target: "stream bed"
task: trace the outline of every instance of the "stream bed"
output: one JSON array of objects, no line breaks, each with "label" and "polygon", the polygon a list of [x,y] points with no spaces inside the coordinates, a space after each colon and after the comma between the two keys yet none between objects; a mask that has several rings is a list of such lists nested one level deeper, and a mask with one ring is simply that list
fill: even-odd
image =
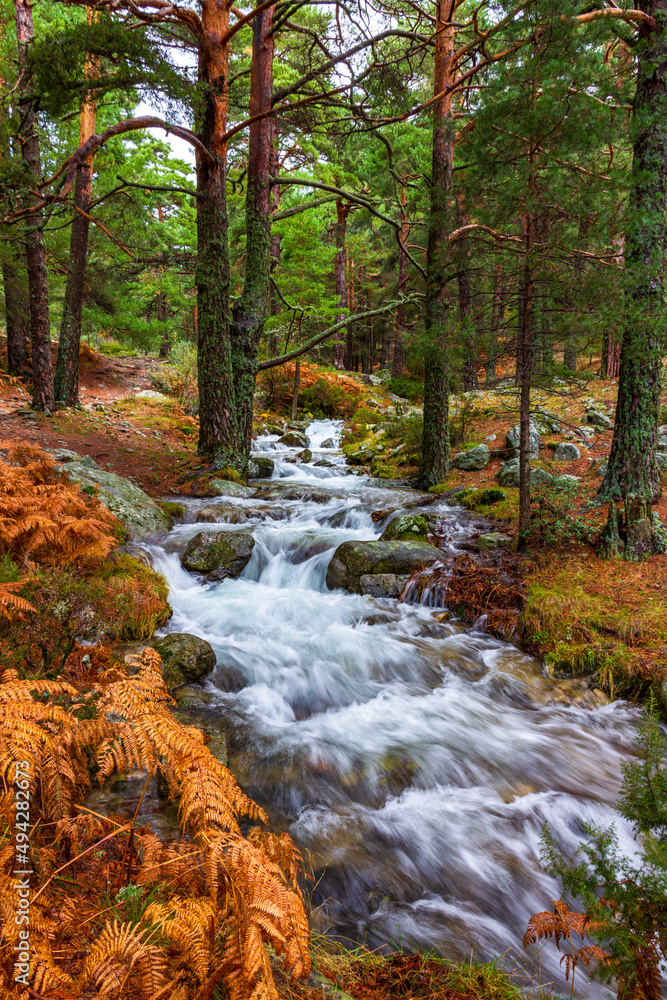
[{"label": "stream bed", "polygon": [[[547,822],[563,849],[572,855],[583,835],[582,821],[618,827],[622,848],[633,853],[632,834],[613,808],[620,786],[620,759],[632,751],[638,710],[621,702],[591,708],[578,685],[545,677],[539,662],[514,647],[448,617],[444,610],[326,589],[326,568],[336,547],[346,540],[378,538],[383,526],[372,521],[370,512],[416,499],[416,492],[349,474],[338,446],[340,423],[315,420],[306,431],[314,458],[309,465],[287,462],[298,450],[279,445],[275,437],[259,438],[255,450],[275,461],[273,479],[252,482],[259,494],[250,499],[186,500],[189,523],[202,505],[231,504],[248,511],[249,524],[178,524],[161,546],[150,546],[151,561],[168,580],[174,613],[168,631],[193,633],[207,640],[217,653],[217,668],[206,683],[210,711],[226,720],[230,765],[243,789],[267,809],[275,829],[287,829],[312,866],[316,881],[311,891],[316,925],[344,940],[439,953],[456,959],[487,959],[505,953],[508,965],[536,972],[535,959],[522,951],[521,940],[529,917],[560,897],[559,885],[546,875],[539,861],[541,827]],[[239,578],[204,584],[180,566],[179,551],[198,531],[247,529],[251,525],[256,542],[251,559]],[[475,527],[469,514],[440,502],[427,510],[439,518],[454,553]],[[549,942],[541,954],[541,981],[556,980],[565,991],[555,947]],[[574,995],[593,997],[613,994],[581,977]]]}]

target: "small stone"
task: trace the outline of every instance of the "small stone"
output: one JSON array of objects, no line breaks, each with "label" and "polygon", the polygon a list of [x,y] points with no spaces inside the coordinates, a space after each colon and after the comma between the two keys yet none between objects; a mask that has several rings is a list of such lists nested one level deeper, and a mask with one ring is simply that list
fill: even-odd
[{"label": "small stone", "polygon": [[312,459],[312,452],[310,449],[306,448],[299,452],[296,456],[298,462],[303,463],[310,463]]},{"label": "small stone", "polygon": [[571,443],[561,442],[556,447],[553,457],[555,461],[560,461],[564,462],[571,461],[578,461],[581,457],[581,452],[577,446]]},{"label": "small stone", "polygon": [[320,444],[321,449],[330,449],[335,447],[335,443],[333,438],[328,438]]},{"label": "small stone", "polygon": [[248,473],[248,477],[252,479],[259,478],[271,478],[274,470],[274,460],[262,456],[256,455],[252,455],[250,461]]},{"label": "small stone", "polygon": [[256,492],[255,488],[246,486],[245,485],[227,480],[214,478],[208,481],[208,487],[217,495],[243,498],[253,496]]},{"label": "small stone", "polygon": [[491,532],[478,537],[478,544],[480,551],[487,551],[494,550],[511,546],[513,539],[509,536],[500,532]]}]

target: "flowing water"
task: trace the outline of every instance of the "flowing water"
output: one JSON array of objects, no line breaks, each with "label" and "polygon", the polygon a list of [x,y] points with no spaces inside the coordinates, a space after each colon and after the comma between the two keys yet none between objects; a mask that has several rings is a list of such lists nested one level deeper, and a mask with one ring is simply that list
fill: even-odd
[{"label": "flowing water", "polygon": [[[438,951],[446,956],[491,958],[509,950],[511,959],[530,969],[533,960],[522,952],[521,939],[529,916],[560,897],[559,886],[544,873],[539,860],[541,828],[546,821],[563,848],[572,854],[583,835],[582,822],[617,823],[623,848],[633,852],[631,833],[613,810],[620,783],[620,759],[632,750],[637,711],[621,703],[589,709],[573,693],[576,686],[543,677],[539,663],[510,645],[449,619],[438,609],[326,590],[326,568],[336,546],[349,539],[374,539],[382,532],[370,512],[416,498],[412,490],[377,485],[377,481],[348,474],[337,446],[340,428],[334,421],[314,421],[307,430],[314,463],[326,459],[331,465],[289,463],[298,449],[285,449],[273,437],[259,438],[258,450],[275,460],[274,479],[257,483],[260,498],[219,500],[246,510],[257,544],[241,578],[206,585],[180,567],[178,552],[196,532],[248,529],[248,524],[180,524],[150,555],[169,582],[174,615],[168,630],[194,633],[209,641],[217,653],[218,667],[207,683],[212,709],[227,721],[231,766],[244,789],[269,810],[275,828],[287,829],[312,863],[317,879],[312,896],[317,921],[338,936],[369,944]],[[440,517],[454,552],[471,532],[470,514],[441,504],[427,508]],[[563,981],[552,944],[542,952],[542,979]],[[578,996],[610,996],[599,986],[584,987],[579,979]],[[189,501],[189,522],[203,501]]]}]

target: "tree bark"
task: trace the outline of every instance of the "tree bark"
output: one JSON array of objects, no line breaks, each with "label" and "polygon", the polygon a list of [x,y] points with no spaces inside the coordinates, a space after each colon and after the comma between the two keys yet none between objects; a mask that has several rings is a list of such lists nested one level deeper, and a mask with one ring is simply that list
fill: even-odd
[{"label": "tree bark", "polygon": [[229,294],[230,278],[228,248],[228,225],[226,201],[226,145],[225,136],[227,119],[228,47],[219,43],[228,30],[228,9],[223,0],[204,0],[201,16],[205,40],[199,43],[198,74],[202,88],[201,107],[197,130],[198,138],[213,158],[207,158],[197,151],[197,241],[198,247],[195,280],[197,291],[198,373],[200,430],[198,445],[199,454],[222,457],[223,465],[238,458],[238,442],[230,339]]},{"label": "tree bark", "polygon": [[520,388],[519,494],[519,521],[518,544],[519,549],[525,548],[531,532],[530,491],[530,395],[533,366],[533,278],[530,260],[530,254],[533,242],[533,217],[528,211],[524,220],[524,235],[525,257],[521,294],[521,320],[517,348],[517,383]]},{"label": "tree bark", "polygon": [[[405,184],[402,184],[400,197],[401,205],[401,234],[399,252],[398,290],[399,298],[405,292],[408,279],[408,257],[404,250],[409,236],[409,219],[407,211],[407,190]],[[396,327],[394,340],[392,364],[392,375],[395,379],[403,374],[404,356],[404,338],[406,327],[406,306],[404,301],[400,301],[396,313]]]},{"label": "tree bark", "polygon": [[497,262],[495,268],[490,337],[487,351],[486,378],[485,385],[491,385],[496,379],[499,333],[503,301],[503,272],[501,263]]},{"label": "tree bark", "polygon": [[[427,488],[443,480],[450,466],[449,407],[449,384],[446,360],[448,307],[445,282],[449,248],[448,241],[454,143],[451,93],[434,102],[433,112],[432,166],[426,266],[427,274],[425,296],[425,337],[424,423],[422,443],[422,466],[421,485]],[[448,20],[450,4],[443,0],[436,0],[434,71],[434,94],[440,94],[453,83],[454,27]]]},{"label": "tree bark", "polygon": [[[70,254],[58,349],[54,385],[54,397],[68,406],[76,406],[78,402],[79,370],[79,353],[81,337],[82,314],[89,231],[89,219],[80,212],[88,213],[91,197],[93,173],[93,155],[91,154],[77,169],[74,198],[75,208],[82,210],[75,213],[72,225],[70,244]],[[96,133],[97,101],[93,91],[88,91],[83,101],[80,118],[79,147]],[[95,79],[99,73],[99,56],[87,55],[85,65],[85,79]],[[88,25],[96,19],[96,12],[88,7],[86,11]]]},{"label": "tree bark", "polygon": [[25,373],[28,360],[28,340],[30,332],[29,319],[27,281],[20,265],[6,261],[3,265],[3,278],[5,305],[5,314],[7,338],[7,370],[10,375],[17,376]]},{"label": "tree bark", "polygon": [[[51,364],[51,349],[47,265],[42,229],[42,212],[36,212],[29,217],[25,227],[27,279],[28,284],[33,390],[32,407],[38,411],[52,410],[54,406],[53,374]],[[28,95],[29,86],[26,79],[22,78],[19,103],[23,124],[22,156],[28,173],[36,184],[41,177],[41,165],[38,123],[32,100]],[[32,13],[30,0],[15,0],[18,63],[20,73],[26,74],[28,49],[34,36]]]},{"label": "tree bark", "polygon": [[612,445],[607,472],[598,493],[608,499],[623,498],[628,519],[626,554],[637,557],[644,554],[642,545],[635,544],[631,520],[638,509],[645,518],[645,504],[627,502],[630,496],[650,502],[660,495],[660,478],[656,458],[656,445],[659,404],[664,306],[665,213],[667,208],[667,31],[664,26],[667,15],[667,0],[644,0],[640,8],[656,20],[656,28],[645,28],[637,46],[638,61],[636,90],[633,105],[633,161],[626,236],[625,302],[618,396]]},{"label": "tree bark", "polygon": [[[345,242],[347,218],[351,206],[345,205],[341,199],[336,200],[337,220],[335,230],[335,235],[337,251],[335,257],[335,290],[342,310],[347,308],[347,297],[345,267]],[[336,369],[343,369],[346,345],[344,339],[338,338],[333,343],[333,364]],[[341,321],[344,317],[344,313],[340,313],[336,318],[337,322]]]},{"label": "tree bark", "polygon": [[[470,276],[467,264],[466,239],[458,240],[459,250],[458,279],[459,303],[459,312],[464,343],[463,386],[465,391],[478,389],[477,368],[477,354],[472,317],[472,302]],[[457,213],[457,222],[458,226],[464,226],[467,220],[465,215],[462,192],[457,191],[456,199]]]},{"label": "tree bark", "polygon": [[[270,116],[250,124],[246,204],[246,260],[243,292],[234,306],[231,333],[233,374],[238,432],[238,460],[235,464],[243,471],[247,468],[252,438],[253,400],[258,364],[259,344],[267,312],[270,283],[271,241],[271,168],[272,128]],[[271,108],[274,52],[273,6],[256,15],[252,23],[253,37],[249,117],[266,113]]]}]

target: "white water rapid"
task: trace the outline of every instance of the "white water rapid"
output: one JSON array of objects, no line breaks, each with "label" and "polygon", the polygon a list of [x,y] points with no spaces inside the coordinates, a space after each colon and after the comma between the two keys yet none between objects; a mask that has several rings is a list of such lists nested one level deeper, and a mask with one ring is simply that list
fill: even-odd
[{"label": "white water rapid", "polygon": [[[560,897],[559,886],[544,873],[539,858],[541,827],[546,821],[563,848],[572,854],[583,835],[582,821],[617,825],[624,850],[635,851],[629,831],[612,808],[620,786],[620,758],[631,752],[638,712],[622,703],[591,709],[567,701],[563,683],[543,677],[539,663],[511,646],[446,619],[442,610],[326,590],[326,568],[336,546],[348,539],[375,539],[382,529],[370,517],[371,511],[415,499],[414,491],[377,486],[377,481],[347,474],[337,444],[341,426],[333,421],[314,421],[307,430],[314,462],[306,465],[287,462],[299,449],[287,449],[270,436],[256,442],[262,454],[275,460],[274,478],[255,483],[261,497],[187,502],[192,523],[198,507],[218,502],[247,509],[256,542],[251,560],[239,579],[206,585],[180,567],[178,551],[198,530],[234,531],[249,524],[179,524],[162,545],[150,548],[153,561],[169,582],[174,613],[168,631],[191,632],[209,641],[217,653],[218,667],[207,683],[209,709],[227,720],[230,763],[242,787],[268,810],[276,828],[288,829],[313,866],[317,880],[312,899],[320,925],[349,940],[439,952],[457,958],[497,956],[509,950],[508,962],[532,971],[534,959],[522,952],[521,940],[529,916]],[[443,505],[429,507],[444,520],[454,545],[471,529],[465,513]],[[541,979],[563,981],[554,946],[548,943],[541,955]],[[610,992],[579,977],[576,996],[611,996]]]}]

